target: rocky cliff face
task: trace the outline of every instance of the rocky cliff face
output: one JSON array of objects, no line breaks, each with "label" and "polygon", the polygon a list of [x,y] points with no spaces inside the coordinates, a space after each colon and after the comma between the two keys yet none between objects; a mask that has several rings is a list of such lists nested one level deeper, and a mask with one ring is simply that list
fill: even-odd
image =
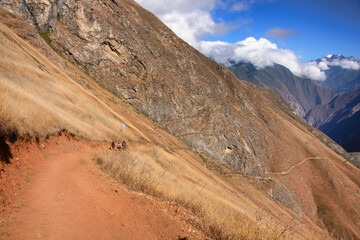
[{"label": "rocky cliff face", "polygon": [[[1,1],[0,7],[16,13],[42,31],[42,35],[50,41],[53,48],[85,71],[112,92],[164,127],[170,132],[182,140],[195,151],[207,154],[225,165],[230,165],[247,175],[253,176],[260,188],[264,188],[270,195],[299,214],[305,214],[321,226],[329,229],[339,236],[360,236],[358,219],[360,199],[356,192],[360,184],[359,171],[326,146],[293,114],[290,108],[279,95],[260,87],[238,80],[230,71],[204,56],[180,39],[153,15],[131,0],[113,1],[38,0],[32,1]],[[326,137],[312,128],[313,132],[326,139]],[[323,187],[318,186],[317,181],[321,183]]]},{"label": "rocky cliff face", "polygon": [[290,106],[299,117],[304,118],[308,111],[309,111],[316,105],[326,104],[331,101],[336,94],[330,90],[329,90],[312,80],[297,77],[293,74],[286,67],[276,64],[271,67],[267,67],[263,69],[257,69],[250,63],[237,63],[228,68],[240,79],[244,80],[269,89],[279,93]]}]

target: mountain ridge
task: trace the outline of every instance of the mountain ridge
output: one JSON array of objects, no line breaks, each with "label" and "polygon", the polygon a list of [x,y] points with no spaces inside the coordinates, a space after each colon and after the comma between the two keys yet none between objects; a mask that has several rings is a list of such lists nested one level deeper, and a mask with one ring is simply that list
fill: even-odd
[{"label": "mountain ridge", "polygon": [[[64,56],[82,68],[108,89],[164,127],[199,153],[206,153],[225,165],[230,165],[245,174],[259,179],[258,184],[283,204],[299,214],[304,214],[324,228],[335,229],[338,236],[357,236],[354,214],[357,210],[350,203],[359,199],[351,198],[342,184],[358,185],[358,170],[353,167],[327,147],[294,115],[289,107],[278,94],[274,94],[270,91],[239,80],[223,67],[202,55],[177,37],[153,16],[132,1],[102,1],[98,2],[86,1],[69,1],[44,5],[39,2],[24,6],[22,2],[16,2],[11,6],[13,12],[30,11],[30,17],[25,19],[32,21],[43,30],[49,30],[49,38],[53,47]],[[326,157],[327,161],[307,161],[286,176],[276,176],[273,180],[269,180],[269,172],[280,172],[310,157]],[[309,169],[326,188],[319,188],[307,174]],[[329,169],[330,176],[325,176],[321,169]],[[330,200],[325,199],[322,195],[333,195]],[[336,218],[344,218],[347,220],[339,223]],[[334,183],[333,189],[329,184],[329,177]]]},{"label": "mountain ridge", "polygon": [[[339,144],[349,151],[360,151],[356,146],[358,145],[358,140],[350,129],[346,128],[345,125],[351,126],[356,130],[355,120],[344,120],[349,118],[349,112],[346,117],[341,117],[344,111],[352,111],[354,106],[346,106],[348,97],[342,97],[352,95],[348,91],[355,93],[360,83],[360,73],[356,68],[360,60],[352,57],[346,58],[341,55],[329,55],[325,58],[320,58],[313,62],[329,69],[325,70],[328,77],[325,81],[314,81],[297,77],[290,72],[287,68],[277,64],[260,69],[255,68],[251,63],[234,63],[228,68],[239,78],[270,89],[280,94],[290,105],[296,114],[304,119],[307,123],[312,125],[328,135]],[[331,115],[335,115],[342,120],[332,121]],[[355,99],[355,105],[360,103],[360,101]],[[348,123],[344,125],[341,121],[347,121]],[[345,153],[347,157],[349,160],[349,155]],[[343,100],[337,101],[339,99]]]},{"label": "mountain ridge", "polygon": [[321,58],[314,61],[318,64],[324,64],[326,65],[323,71],[325,72],[326,76],[325,81],[320,82],[323,86],[334,91],[339,94],[348,92],[356,90],[360,85],[360,59],[352,57],[347,58],[341,55],[337,55],[333,54],[326,57]]},{"label": "mountain ridge", "polygon": [[284,100],[290,104],[292,108],[299,117],[304,118],[308,111],[309,111],[315,106],[321,104],[325,104],[332,100],[332,99],[336,94],[320,85],[320,84],[313,80],[296,77],[289,69],[281,65],[277,64],[260,69],[255,68],[255,66],[250,63],[236,63],[229,67],[229,70],[233,72],[239,79],[254,83],[257,85],[270,89],[280,94],[284,99]]}]

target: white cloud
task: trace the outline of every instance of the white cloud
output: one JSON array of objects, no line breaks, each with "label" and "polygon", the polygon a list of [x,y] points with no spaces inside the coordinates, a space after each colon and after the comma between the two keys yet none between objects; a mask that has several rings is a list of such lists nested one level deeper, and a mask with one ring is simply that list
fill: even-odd
[{"label": "white cloud", "polygon": [[[343,59],[333,59],[330,61],[329,61],[325,58],[320,59],[322,60],[319,64],[320,66],[320,64],[328,66],[338,66],[345,69],[354,70],[359,70],[360,68],[360,63],[354,59],[355,60]],[[323,69],[326,70],[328,69]]]},{"label": "white cloud", "polygon": [[321,70],[328,70],[329,68],[327,64],[323,62],[319,62],[318,65]]},{"label": "white cloud", "polygon": [[[261,68],[275,64],[275,63],[283,65],[291,70],[296,76],[308,77],[317,80],[325,80],[325,73],[320,70],[326,69],[325,64],[320,65],[315,63],[301,63],[298,58],[291,50],[283,49],[279,49],[276,44],[272,43],[263,37],[258,40],[251,37],[239,42],[233,44],[219,41],[202,41],[201,39],[207,35],[214,35],[223,34],[230,30],[230,27],[223,23],[216,22],[211,15],[211,11],[222,4],[228,7],[230,11],[246,11],[255,3],[261,1],[270,1],[268,0],[242,0],[240,1],[230,0],[152,0],[135,0],[140,4],[155,14],[171,29],[180,37],[194,47],[206,55],[223,64],[228,64],[230,59],[234,61],[244,61],[253,63],[256,67]],[[288,30],[280,32],[281,37],[289,34]]]},{"label": "white cloud", "polygon": [[194,10],[189,12],[185,13],[176,12],[176,11],[166,14],[164,14],[161,18],[177,35],[193,46],[194,46],[199,42],[202,37],[208,34],[213,35],[222,34],[227,32],[229,28],[225,24],[221,23],[215,23],[211,17],[210,13],[202,10]]},{"label": "white cloud", "polygon": [[314,62],[304,63],[299,61],[298,57],[290,50],[286,49],[279,49],[275,43],[272,43],[263,37],[258,40],[252,37],[246,39],[233,44],[219,41],[213,42],[203,41],[196,47],[203,53],[218,62],[229,66],[229,60],[232,61],[238,62],[242,61],[251,63],[258,68],[263,68],[267,66],[272,66],[275,64],[279,64],[285,66],[296,75],[302,77],[307,77],[316,80],[325,80],[325,73],[322,72],[318,64]]},{"label": "white cloud", "polygon": [[209,12],[214,9],[217,0],[151,0],[153,1],[145,0],[135,0],[145,8],[151,11],[156,15],[171,29],[180,37],[191,45],[193,46],[203,37],[207,35],[214,35],[223,34],[229,31],[231,28],[224,23],[216,23]]}]

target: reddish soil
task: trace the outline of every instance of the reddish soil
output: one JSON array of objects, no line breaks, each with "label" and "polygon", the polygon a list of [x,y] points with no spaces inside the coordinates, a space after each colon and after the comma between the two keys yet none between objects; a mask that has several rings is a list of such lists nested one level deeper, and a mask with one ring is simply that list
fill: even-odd
[{"label": "reddish soil", "polygon": [[140,194],[128,192],[124,187],[116,184],[102,174],[91,159],[97,151],[105,148],[99,144],[95,145],[74,140],[63,136],[43,143],[37,144],[22,143],[12,146],[14,157],[12,163],[4,168],[6,174],[2,173],[1,186],[2,191],[12,193],[2,197],[4,201],[0,218],[0,239],[177,239],[181,238],[194,239],[203,238],[181,219],[178,207],[168,203],[149,198]]}]

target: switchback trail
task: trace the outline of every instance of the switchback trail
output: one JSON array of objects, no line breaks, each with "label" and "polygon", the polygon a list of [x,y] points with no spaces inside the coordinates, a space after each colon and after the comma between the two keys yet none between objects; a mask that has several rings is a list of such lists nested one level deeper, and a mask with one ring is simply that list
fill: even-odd
[{"label": "switchback trail", "polygon": [[100,173],[95,164],[91,159],[95,152],[90,148],[74,151],[70,145],[62,148],[61,152],[48,153],[47,158],[36,168],[36,172],[24,186],[24,190],[15,206],[1,214],[0,231],[0,239],[50,239],[54,240],[61,239],[172,239],[188,236],[191,240],[192,229],[182,221],[174,217],[175,207],[146,197],[139,194],[127,192],[123,187],[110,182],[110,180]]},{"label": "switchback trail", "polygon": [[271,173],[267,172],[267,174],[272,175],[284,175],[289,173],[295,168],[301,165],[305,162],[309,160],[313,160],[326,159],[326,157],[309,157],[311,158],[306,158],[297,164],[291,167],[286,171],[280,172],[275,172]]}]

